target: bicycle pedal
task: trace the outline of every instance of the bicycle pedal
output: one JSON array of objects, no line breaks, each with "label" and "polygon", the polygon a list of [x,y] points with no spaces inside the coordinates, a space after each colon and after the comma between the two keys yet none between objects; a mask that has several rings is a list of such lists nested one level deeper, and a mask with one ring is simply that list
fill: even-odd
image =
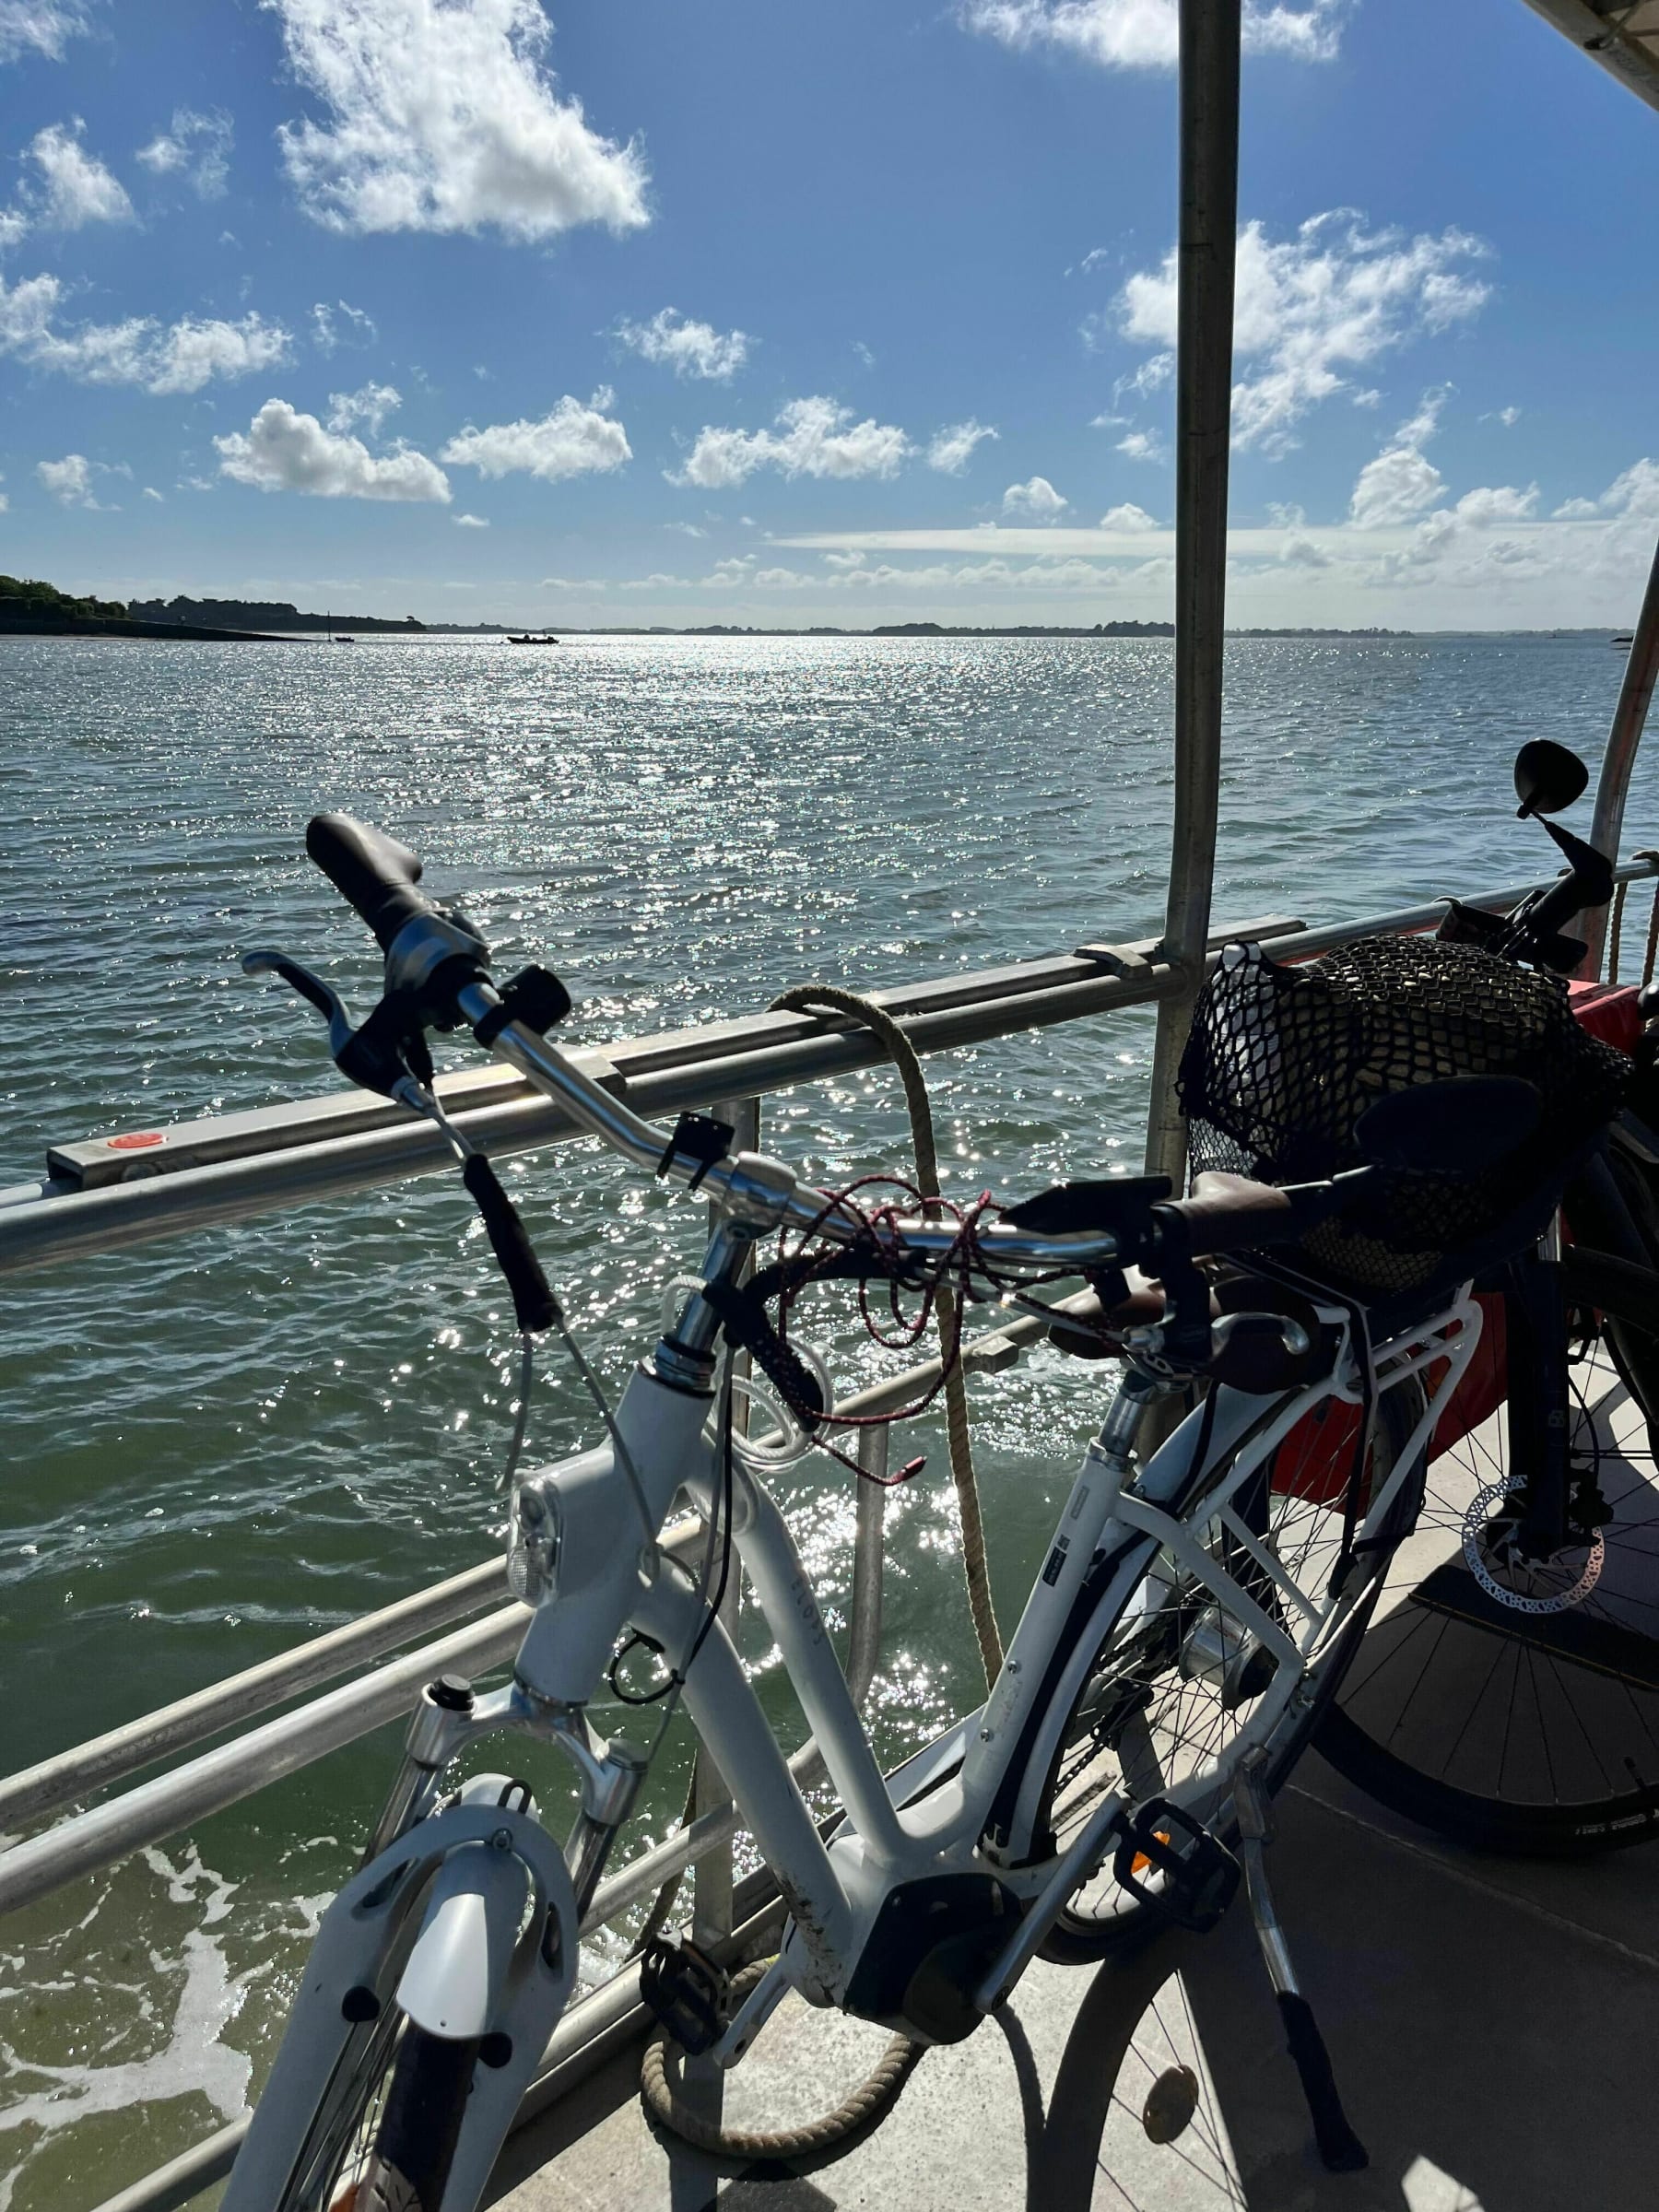
[{"label": "bicycle pedal", "polygon": [[[1193,1933],[1205,1933],[1220,1922],[1238,1889],[1241,1871],[1236,1856],[1210,1830],[1178,1805],[1159,1797],[1143,1804],[1120,1829],[1120,1841],[1113,1863],[1113,1875],[1120,1887],[1165,1918]],[[1144,1877],[1152,1874],[1161,1877],[1160,1887],[1153,1888]]]},{"label": "bicycle pedal", "polygon": [[642,2000],[670,2037],[690,2056],[700,2057],[712,2049],[725,2030],[729,2000],[729,1977],[724,1969],[688,1938],[672,1939],[653,1938],[641,1952],[641,1993]]}]

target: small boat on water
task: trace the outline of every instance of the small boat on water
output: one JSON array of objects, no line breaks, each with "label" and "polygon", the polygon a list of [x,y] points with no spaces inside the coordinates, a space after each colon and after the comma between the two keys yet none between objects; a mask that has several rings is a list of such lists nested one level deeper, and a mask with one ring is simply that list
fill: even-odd
[{"label": "small boat on water", "polygon": [[1628,651],[1633,643],[1633,633],[1622,633],[1613,637],[1610,641],[1611,645],[1618,649]]},{"label": "small boat on water", "polygon": [[518,645],[542,645],[552,646],[557,645],[561,641],[552,634],[535,635],[527,632],[522,635],[509,634],[507,641]]}]

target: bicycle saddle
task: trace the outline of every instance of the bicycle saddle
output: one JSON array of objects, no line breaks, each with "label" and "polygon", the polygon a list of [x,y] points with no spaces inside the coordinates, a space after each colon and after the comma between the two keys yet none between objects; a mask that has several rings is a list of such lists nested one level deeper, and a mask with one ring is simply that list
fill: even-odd
[{"label": "bicycle saddle", "polygon": [[1198,1226],[1214,1223],[1241,1214],[1290,1210],[1291,1203],[1287,1192],[1236,1173],[1210,1171],[1198,1174],[1186,1199],[1181,1203],[1180,1210],[1189,1223]]}]

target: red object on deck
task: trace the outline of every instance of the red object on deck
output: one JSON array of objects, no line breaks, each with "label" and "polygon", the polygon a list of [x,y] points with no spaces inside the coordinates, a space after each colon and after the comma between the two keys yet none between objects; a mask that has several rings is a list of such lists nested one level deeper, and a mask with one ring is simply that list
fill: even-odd
[{"label": "red object on deck", "polygon": [[1627,1053],[1633,1053],[1643,1025],[1636,1005],[1638,994],[1637,986],[1573,982],[1569,986],[1572,1012],[1582,1026],[1592,1035]]},{"label": "red object on deck", "polygon": [[[1331,1398],[1306,1415],[1287,1436],[1274,1459],[1271,1489],[1333,1508],[1341,1506],[1351,1474],[1360,1408]],[[1506,1326],[1502,1297],[1493,1292],[1476,1297],[1483,1317],[1480,1339],[1455,1391],[1442,1410],[1430,1439],[1429,1455],[1431,1462],[1498,1411],[1507,1396]],[[1431,1395],[1443,1377],[1446,1363],[1439,1360],[1424,1373],[1424,1387]]]}]

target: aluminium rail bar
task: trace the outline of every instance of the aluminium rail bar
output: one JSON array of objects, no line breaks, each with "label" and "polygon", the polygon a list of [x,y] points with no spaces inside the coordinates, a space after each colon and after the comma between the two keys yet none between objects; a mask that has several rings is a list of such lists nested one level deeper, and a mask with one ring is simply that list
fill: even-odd
[{"label": "aluminium rail bar", "polygon": [[[372,1125],[311,1141],[311,1112],[324,1130],[337,1101],[324,1099],[289,1114],[284,1146],[91,1189],[65,1190],[61,1181],[0,1193],[0,1274],[18,1272],[219,1226],[453,1167],[453,1158],[438,1131],[399,1110]],[[878,1039],[842,1018],[765,1015],[656,1039],[606,1046],[602,1054],[634,1110],[653,1118],[703,1105],[710,1098],[755,1095],[879,1065],[888,1057]],[[1179,977],[1147,944],[1087,948],[1084,955],[940,980],[936,985],[881,995],[922,1007],[900,1020],[919,1053],[948,1050],[1154,1001],[1178,986]],[[488,1094],[492,1102],[466,1109],[465,1079],[441,1090],[468,1138],[499,1155],[533,1151],[582,1134],[563,1110],[516,1081]],[[1241,933],[1272,941],[1284,957],[1300,959],[1365,936],[1432,928],[1443,912],[1443,899],[1312,931],[1294,920],[1232,924],[1210,934],[1210,965],[1224,943]],[[1464,904],[1501,911],[1543,885],[1533,881],[1467,896]],[[1616,872],[1620,881],[1659,873],[1655,863],[1631,860]]]}]

